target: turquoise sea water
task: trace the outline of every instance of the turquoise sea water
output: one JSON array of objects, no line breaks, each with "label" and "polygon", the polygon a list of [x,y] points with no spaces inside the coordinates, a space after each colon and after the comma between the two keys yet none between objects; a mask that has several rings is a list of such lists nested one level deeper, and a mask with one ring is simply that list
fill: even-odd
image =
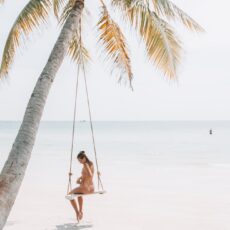
[{"label": "turquoise sea water", "polygon": [[[228,153],[230,152],[230,144],[228,143],[230,135],[230,121],[211,121],[207,122],[197,121],[165,121],[158,122],[94,122],[94,126],[95,138],[99,157],[103,159],[109,157],[139,158],[144,157],[156,157],[154,164],[158,163],[159,157],[165,157],[170,163],[173,159],[182,158],[192,164],[194,159],[199,163],[211,162],[220,163],[230,163],[230,158]],[[40,126],[33,154],[37,155],[58,154],[62,156],[69,153],[70,149],[72,126],[72,122],[42,122]],[[19,128],[21,122],[0,122],[0,152],[1,154],[0,167],[9,151]],[[91,155],[92,151],[92,142],[89,124],[88,122],[77,122],[76,128],[75,149],[76,152],[82,149],[86,149]],[[209,129],[213,129],[213,135],[209,135]]]}]

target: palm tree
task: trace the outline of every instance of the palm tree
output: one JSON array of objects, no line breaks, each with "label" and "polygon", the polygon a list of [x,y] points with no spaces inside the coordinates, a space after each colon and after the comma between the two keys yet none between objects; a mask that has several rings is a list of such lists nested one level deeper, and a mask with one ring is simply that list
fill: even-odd
[{"label": "palm tree", "polygon": [[[84,46],[81,37],[81,21],[84,10],[84,0],[30,0],[21,12],[15,22],[8,36],[3,53],[0,69],[0,78],[7,77],[17,49],[21,43],[35,28],[39,28],[45,22],[52,11],[61,23],[62,29],[45,66],[37,81],[27,106],[22,123],[11,150],[0,175],[0,230],[4,226],[15,200],[24,176],[29,161],[39,125],[48,94],[57,72],[66,54],[69,54],[80,67],[89,59],[89,52]],[[194,31],[202,31],[203,29],[190,17],[169,0],[111,0],[111,7],[119,11],[123,16],[124,21],[137,31],[137,36],[141,38],[146,48],[146,52],[149,58],[159,68],[163,71],[165,75],[171,79],[175,79],[177,75],[176,69],[180,60],[181,48],[181,44],[169,22],[171,20],[177,20],[183,23],[184,26]],[[97,26],[99,33],[99,41],[106,58],[112,61],[112,69],[116,68],[120,73],[120,79],[129,79],[130,85],[133,78],[129,52],[124,34],[118,24],[112,19],[105,3],[100,0],[101,14]],[[4,0],[0,0],[0,4],[4,2]]]}]

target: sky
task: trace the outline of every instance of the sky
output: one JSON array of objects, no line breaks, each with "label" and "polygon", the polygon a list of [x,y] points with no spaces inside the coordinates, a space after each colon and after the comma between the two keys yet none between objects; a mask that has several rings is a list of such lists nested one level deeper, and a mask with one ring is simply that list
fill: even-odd
[{"label": "sky", "polygon": [[[230,32],[229,26],[230,16],[229,12],[230,4],[227,0],[216,1],[212,0],[186,0],[173,0],[176,4],[202,25],[206,32],[201,34],[193,33],[185,29],[179,24],[175,24],[174,27],[183,43],[183,58],[179,68],[177,81],[170,81],[164,77],[146,57],[144,52],[143,46],[132,31],[120,20],[118,15],[114,14],[114,19],[118,21],[126,35],[129,46],[134,77],[133,82],[134,91],[131,91],[127,84],[118,82],[116,76],[110,72],[110,66],[104,62],[99,48],[95,48],[97,41],[95,26],[98,18],[97,1],[85,1],[88,9],[93,9],[90,17],[86,20],[84,38],[87,46],[92,52],[92,60],[87,69],[87,76],[93,120],[218,120],[229,120],[230,114],[230,78],[229,74]],[[35,32],[31,35],[27,44],[22,46],[17,53],[13,66],[7,79],[0,82],[0,120],[22,120],[25,109],[35,84],[46,62],[59,33],[60,29],[52,17],[49,23],[43,26],[41,32]],[[67,57],[59,70],[50,92],[43,115],[42,120],[71,120],[73,116],[74,90],[76,79],[76,66]],[[0,7],[0,53],[2,54],[8,33],[19,12],[28,1],[24,0],[16,1],[6,1],[4,5]],[[88,120],[83,78],[81,75],[79,94],[77,120]]]}]

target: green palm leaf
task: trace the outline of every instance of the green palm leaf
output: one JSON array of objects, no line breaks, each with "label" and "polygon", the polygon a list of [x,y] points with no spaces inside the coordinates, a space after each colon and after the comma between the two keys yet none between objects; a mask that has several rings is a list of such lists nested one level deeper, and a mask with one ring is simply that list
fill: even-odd
[{"label": "green palm leaf", "polygon": [[48,12],[51,8],[51,4],[49,0],[31,0],[24,8],[19,15],[14,24],[8,36],[5,46],[2,58],[0,70],[0,78],[4,76],[7,76],[8,74],[9,69],[13,61],[16,51],[20,44],[21,40],[27,38],[28,36],[34,29],[39,27],[42,23],[46,22],[48,14]]},{"label": "green palm leaf", "polygon": [[100,33],[99,40],[102,44],[106,52],[107,58],[112,61],[115,65],[115,67],[121,71],[119,81],[122,79],[123,74],[127,74],[130,84],[130,85],[132,89],[131,83],[133,75],[132,72],[131,68],[131,64],[128,50],[125,38],[122,32],[117,24],[113,20],[110,16],[108,11],[104,3],[102,1],[101,13],[101,17],[97,25]]}]

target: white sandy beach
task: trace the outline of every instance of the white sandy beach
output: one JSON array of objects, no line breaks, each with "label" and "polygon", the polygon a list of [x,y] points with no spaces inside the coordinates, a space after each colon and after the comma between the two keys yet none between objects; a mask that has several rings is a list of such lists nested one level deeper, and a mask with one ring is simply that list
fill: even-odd
[{"label": "white sandy beach", "polygon": [[[26,176],[17,199],[4,230],[65,230],[80,229],[103,230],[213,230],[230,230],[230,162],[228,138],[230,132],[229,123],[224,124],[215,123],[215,132],[213,136],[209,136],[206,131],[210,124],[190,123],[162,125],[157,123],[118,123],[96,124],[96,138],[103,182],[107,191],[106,195],[96,195],[85,197],[84,219],[80,224],[76,225],[75,215],[68,201],[64,199],[67,183],[69,152],[69,125],[64,124],[42,124],[27,172]],[[0,150],[2,154],[0,165],[2,167],[15,134],[17,125],[1,124],[0,134],[1,140]],[[84,148],[91,153],[89,139],[86,129],[82,127],[83,136],[79,137],[81,142],[78,149]],[[78,176],[81,168],[78,163],[74,160],[74,177]]]}]

